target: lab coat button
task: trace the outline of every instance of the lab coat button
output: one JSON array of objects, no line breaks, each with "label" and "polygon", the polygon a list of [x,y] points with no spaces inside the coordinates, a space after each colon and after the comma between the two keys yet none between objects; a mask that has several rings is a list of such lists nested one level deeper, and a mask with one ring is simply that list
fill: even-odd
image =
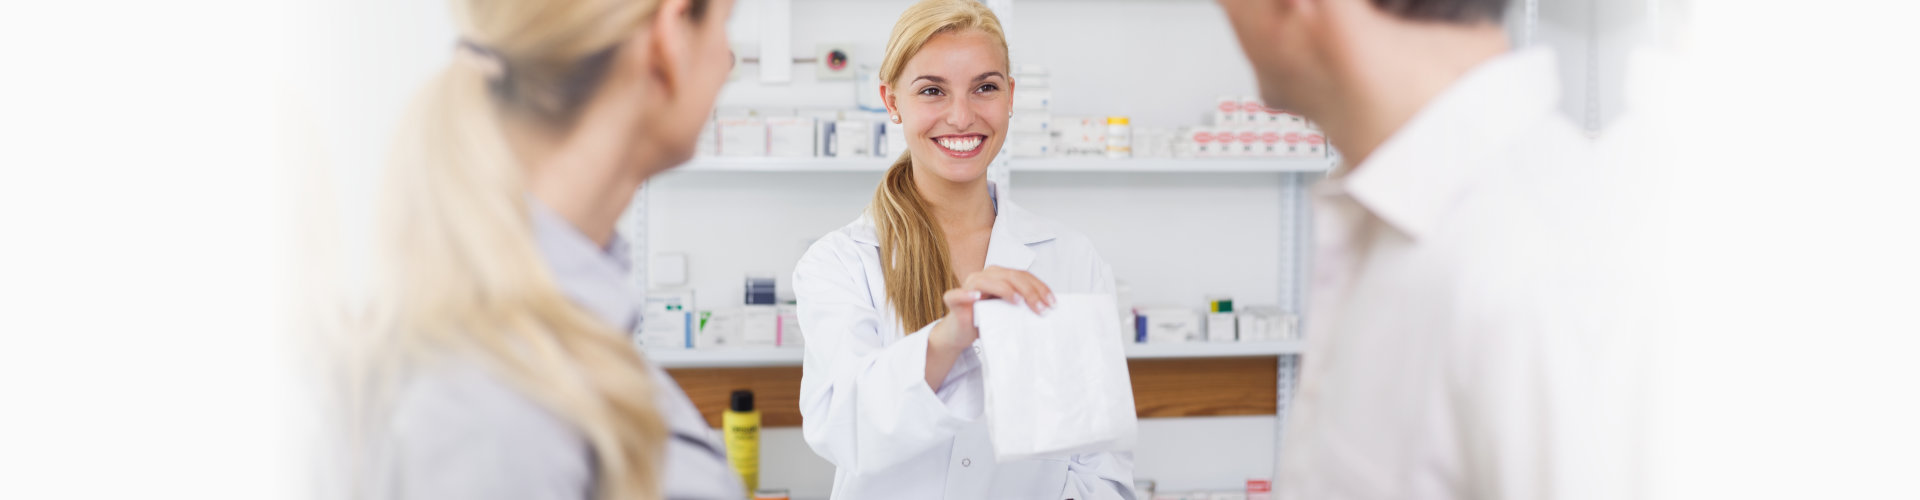
[{"label": "lab coat button", "polygon": [[971,459],[963,458],[962,462],[961,460],[961,465],[964,467],[970,467],[971,463]]}]

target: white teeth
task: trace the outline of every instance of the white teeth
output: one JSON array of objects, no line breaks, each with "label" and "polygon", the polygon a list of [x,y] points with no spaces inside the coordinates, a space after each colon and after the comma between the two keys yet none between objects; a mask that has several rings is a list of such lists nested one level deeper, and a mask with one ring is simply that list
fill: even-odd
[{"label": "white teeth", "polygon": [[966,152],[971,151],[979,146],[982,142],[981,138],[976,136],[961,138],[941,138],[936,140],[942,147],[959,152]]}]

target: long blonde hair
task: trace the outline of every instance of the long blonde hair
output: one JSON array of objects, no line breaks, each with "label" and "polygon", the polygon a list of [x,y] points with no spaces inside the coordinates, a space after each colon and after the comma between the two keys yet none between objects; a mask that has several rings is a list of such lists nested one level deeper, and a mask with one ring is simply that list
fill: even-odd
[{"label": "long blonde hair", "polygon": [[[535,245],[524,168],[507,141],[509,124],[561,132],[572,123],[613,62],[620,43],[655,17],[659,1],[452,0],[452,10],[464,57],[440,72],[416,97],[397,135],[381,201],[383,291],[394,294],[377,302],[372,342],[362,351],[365,385],[394,385],[408,367],[454,352],[478,358],[523,392],[573,424],[592,446],[600,498],[650,500],[660,498],[667,428],[654,403],[656,381],[624,333],[571,302],[562,292]],[[694,0],[696,19],[706,2]],[[376,387],[365,391],[374,399],[383,393]]]},{"label": "long blonde hair", "polygon": [[[887,171],[869,209],[880,245],[879,251],[888,297],[904,330],[911,333],[945,315],[944,292],[961,285],[951,266],[949,248],[939,224],[914,185],[911,152],[903,152]],[[995,14],[980,2],[973,0],[922,0],[904,11],[892,31],[878,77],[891,88],[896,85],[906,65],[934,35],[974,29],[989,35],[997,41],[1004,60],[1007,53],[1005,34]]]}]

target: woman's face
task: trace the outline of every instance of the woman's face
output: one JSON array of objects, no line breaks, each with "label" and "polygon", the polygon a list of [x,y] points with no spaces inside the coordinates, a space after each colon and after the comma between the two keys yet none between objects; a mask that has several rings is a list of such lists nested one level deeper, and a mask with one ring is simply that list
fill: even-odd
[{"label": "woman's face", "polygon": [[696,20],[688,13],[693,3],[688,0],[663,0],[660,12],[621,46],[620,61],[604,83],[599,96],[590,106],[600,106],[614,123],[583,124],[575,128],[605,131],[599,138],[623,143],[629,150],[625,166],[644,178],[691,160],[702,126],[706,124],[733,63],[725,29],[734,0],[707,0],[703,14]]},{"label": "woman's face", "polygon": [[917,173],[930,172],[951,182],[964,183],[980,179],[1004,142],[1010,116],[1014,83],[1007,73],[1008,63],[995,38],[977,30],[937,34],[908,62],[892,87],[882,86],[890,112],[900,118]]},{"label": "woman's face", "polygon": [[665,137],[666,152],[671,166],[680,164],[691,158],[702,127],[707,123],[720,90],[732,68],[734,59],[727,39],[726,26],[734,0],[709,0],[705,15],[697,21],[692,21],[683,47],[665,47],[665,50],[683,49],[688,56],[679,71],[668,72],[668,77],[678,80],[668,85],[675,95],[669,96],[658,118],[652,122]]}]

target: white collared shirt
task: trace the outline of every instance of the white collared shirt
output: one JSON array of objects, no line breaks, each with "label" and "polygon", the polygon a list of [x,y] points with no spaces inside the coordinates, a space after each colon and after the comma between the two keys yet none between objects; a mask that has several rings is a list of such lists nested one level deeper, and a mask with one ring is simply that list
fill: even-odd
[{"label": "white collared shirt", "polygon": [[[976,351],[963,352],[936,393],[924,381],[929,326],[911,333],[903,331],[887,298],[872,218],[865,216],[815,242],[796,267],[794,278],[801,328],[806,338],[800,401],[805,439],[816,453],[837,466],[832,498],[844,500],[883,499],[1014,500],[1133,499],[1130,453],[1081,454],[996,464],[982,414],[985,388]],[[997,200],[997,214],[990,236],[986,265],[1031,272],[1057,293],[1113,292],[1112,271],[1085,237],[1031,215],[1007,200]]]},{"label": "white collared shirt", "polygon": [[1300,384],[1285,431],[1275,490],[1285,499],[1524,499],[1617,498],[1634,492],[1618,423],[1631,408],[1624,393],[1631,377],[1620,377],[1622,302],[1617,216],[1609,212],[1613,180],[1600,170],[1589,140],[1555,110],[1557,87],[1552,53],[1534,50],[1500,56],[1473,69],[1419,112],[1357,168],[1334,175],[1315,188],[1316,240],[1308,339]]}]

